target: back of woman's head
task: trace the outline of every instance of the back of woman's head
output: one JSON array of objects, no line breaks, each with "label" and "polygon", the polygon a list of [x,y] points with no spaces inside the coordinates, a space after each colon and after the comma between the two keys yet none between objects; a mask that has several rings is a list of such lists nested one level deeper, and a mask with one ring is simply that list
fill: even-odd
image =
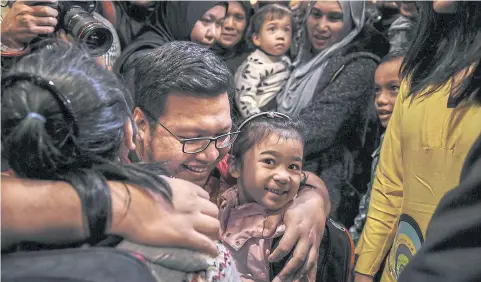
[{"label": "back of woman's head", "polygon": [[[98,64],[84,52],[74,47],[61,44],[53,48],[47,47],[21,59],[3,79],[2,100],[2,140],[11,166],[17,174],[27,177],[33,177],[74,166],[89,166],[99,157],[113,161],[118,155],[124,137],[123,128],[129,114],[129,109],[124,99],[122,86],[115,76]],[[41,86],[42,82],[49,85]]]},{"label": "back of woman's head", "polygon": [[429,94],[438,89],[450,80],[454,76],[473,67],[461,85],[457,88],[456,95],[462,99],[470,98],[481,102],[481,64],[481,5],[474,1],[456,1],[457,8],[454,14],[444,14],[436,13],[433,9],[433,1],[420,2],[420,15],[416,38],[413,42],[404,61],[402,69],[402,79],[410,82],[410,94],[414,96],[424,93]]},{"label": "back of woman's head", "polygon": [[[114,74],[98,64],[84,51],[64,43],[58,43],[53,46],[45,47],[21,59],[2,80],[2,148],[13,171],[20,177],[43,179],[61,179],[69,181],[75,186],[73,179],[81,178],[83,184],[90,183],[81,189],[101,189],[106,179],[119,180],[145,185],[155,190],[165,182],[137,168],[121,166],[117,161],[124,141],[124,126],[130,117],[129,108],[124,98],[124,88]],[[170,190],[166,190],[165,195],[169,198]]]}]

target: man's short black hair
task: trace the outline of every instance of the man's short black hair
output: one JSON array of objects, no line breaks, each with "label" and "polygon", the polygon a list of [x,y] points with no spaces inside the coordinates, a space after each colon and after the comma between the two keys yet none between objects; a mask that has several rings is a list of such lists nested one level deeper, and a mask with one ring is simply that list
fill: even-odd
[{"label": "man's short black hair", "polygon": [[232,75],[225,63],[209,49],[196,43],[185,41],[175,41],[166,44],[151,51],[150,53],[139,60],[135,67],[135,77],[134,81],[135,101],[136,106],[153,114],[157,118],[163,114],[168,95],[176,92],[194,96],[195,97],[214,97],[222,94],[226,92],[231,95],[234,88],[234,80]]}]

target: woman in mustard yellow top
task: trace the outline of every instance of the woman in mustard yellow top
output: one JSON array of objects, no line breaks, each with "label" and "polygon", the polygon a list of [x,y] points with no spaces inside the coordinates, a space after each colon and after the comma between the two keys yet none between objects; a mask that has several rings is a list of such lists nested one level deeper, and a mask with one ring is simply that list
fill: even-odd
[{"label": "woman in mustard yellow top", "polygon": [[387,260],[381,281],[396,281],[400,273],[413,256],[422,246],[427,226],[436,207],[442,197],[458,184],[462,166],[469,149],[481,132],[481,106],[473,101],[481,96],[481,5],[475,2],[433,1],[435,2],[418,2],[421,7],[420,24],[417,36],[405,60],[402,70],[403,83],[386,133],[374,182],[367,221],[356,251],[358,256],[355,282],[371,281],[387,254]]}]

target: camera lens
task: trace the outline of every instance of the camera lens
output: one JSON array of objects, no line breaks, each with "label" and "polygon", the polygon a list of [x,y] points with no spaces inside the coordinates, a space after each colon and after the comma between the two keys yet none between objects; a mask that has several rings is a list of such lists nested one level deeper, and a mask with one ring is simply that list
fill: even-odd
[{"label": "camera lens", "polygon": [[71,34],[75,38],[79,39],[80,42],[85,45],[92,56],[100,56],[106,53],[111,47],[113,40],[113,36],[109,29],[104,24],[97,20],[85,10],[79,7],[74,7],[68,11],[65,16],[63,25],[67,32]]},{"label": "camera lens", "polygon": [[78,37],[87,47],[91,55],[96,56],[100,56],[106,53],[110,48],[112,44],[113,40],[112,34],[111,34],[110,30],[100,23],[94,23],[92,24],[83,26]]}]

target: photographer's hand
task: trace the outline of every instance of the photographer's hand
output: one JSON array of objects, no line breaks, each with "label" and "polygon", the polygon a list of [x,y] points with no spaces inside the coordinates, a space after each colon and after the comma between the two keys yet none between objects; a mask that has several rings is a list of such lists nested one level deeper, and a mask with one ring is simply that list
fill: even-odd
[{"label": "photographer's hand", "polygon": [[[2,44],[10,48],[18,49],[23,47],[27,44],[34,38],[41,34],[49,34],[53,32],[57,23],[58,10],[47,6],[29,6],[27,2],[22,0],[18,0],[12,6],[3,19],[1,27],[2,40]],[[56,2],[56,0],[45,0],[42,2]]]}]

